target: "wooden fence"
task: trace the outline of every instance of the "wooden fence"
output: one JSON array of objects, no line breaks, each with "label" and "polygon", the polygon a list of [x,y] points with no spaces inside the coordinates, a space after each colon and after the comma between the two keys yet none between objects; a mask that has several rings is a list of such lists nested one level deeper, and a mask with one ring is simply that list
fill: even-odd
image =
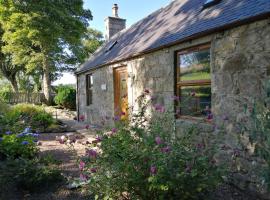
[{"label": "wooden fence", "polygon": [[15,93],[11,93],[13,92],[6,94],[4,99],[6,102],[7,103],[11,104],[24,103],[41,104],[44,102],[45,98],[43,93],[21,93],[23,92]]}]

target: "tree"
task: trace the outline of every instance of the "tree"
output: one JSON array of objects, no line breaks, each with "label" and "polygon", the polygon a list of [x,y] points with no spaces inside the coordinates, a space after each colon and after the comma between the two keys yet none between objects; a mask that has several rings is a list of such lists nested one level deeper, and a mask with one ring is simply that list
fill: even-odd
[{"label": "tree", "polygon": [[6,78],[9,82],[11,85],[12,89],[14,92],[18,92],[18,84],[16,78],[17,73],[21,70],[24,68],[18,65],[14,65],[11,60],[11,55],[7,54],[5,54],[2,52],[2,48],[5,44],[2,40],[3,33],[4,33],[0,25],[0,74]]},{"label": "tree", "polygon": [[81,45],[81,37],[86,31],[92,16],[90,10],[83,9],[83,0],[44,0],[40,1],[32,0],[0,0],[0,24],[2,21],[2,24],[4,31],[3,39],[6,44],[3,48],[3,52],[12,54],[12,63],[15,65],[25,65],[28,72],[38,69],[43,71],[43,91],[48,104],[51,104],[51,80],[55,71],[65,69],[70,69],[74,64],[73,60],[77,56],[74,47]]},{"label": "tree", "polygon": [[91,28],[88,28],[86,33],[82,41],[82,43],[86,57],[87,58],[93,54],[103,43],[104,42],[104,38],[102,32],[99,31]]}]

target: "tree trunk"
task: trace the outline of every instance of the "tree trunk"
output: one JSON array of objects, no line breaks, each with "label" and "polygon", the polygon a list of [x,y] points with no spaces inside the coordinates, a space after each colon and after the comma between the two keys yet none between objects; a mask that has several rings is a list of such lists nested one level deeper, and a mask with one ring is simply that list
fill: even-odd
[{"label": "tree trunk", "polygon": [[14,74],[8,77],[6,77],[10,83],[12,88],[13,92],[18,93],[18,84],[16,78],[16,74]]},{"label": "tree trunk", "polygon": [[49,64],[48,63],[46,59],[43,63],[43,91],[45,98],[45,102],[47,105],[51,105],[52,104],[51,87],[50,70]]}]

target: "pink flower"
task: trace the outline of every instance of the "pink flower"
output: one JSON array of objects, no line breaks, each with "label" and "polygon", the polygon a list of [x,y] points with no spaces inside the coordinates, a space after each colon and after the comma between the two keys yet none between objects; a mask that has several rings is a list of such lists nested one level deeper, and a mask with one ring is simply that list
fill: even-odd
[{"label": "pink flower", "polygon": [[85,116],[84,115],[80,115],[79,118],[79,120],[83,122],[84,120],[85,122]]},{"label": "pink flower", "polygon": [[156,175],[157,173],[157,168],[156,167],[152,165],[150,168],[150,172],[152,175]]},{"label": "pink flower", "polygon": [[90,127],[90,125],[86,125],[85,128],[85,129],[89,129]]},{"label": "pink flower", "polygon": [[161,148],[161,152],[163,153],[167,153],[171,151],[171,147],[167,146],[163,148]]},{"label": "pink flower", "polygon": [[154,105],[155,110],[159,112],[164,113],[165,111],[165,107],[159,104],[155,104],[157,105]]},{"label": "pink flower", "polygon": [[85,166],[85,163],[82,161],[80,161],[79,166],[80,171],[83,171]]},{"label": "pink flower", "polygon": [[88,177],[86,175],[82,174],[80,174],[80,180],[83,181],[87,181]]},{"label": "pink flower", "polygon": [[195,92],[191,92],[191,94],[190,95],[194,97],[195,95],[196,97],[196,93]]},{"label": "pink flower", "polygon": [[203,143],[198,143],[196,146],[197,149],[203,149],[205,147]]},{"label": "pink flower", "polygon": [[149,94],[150,92],[150,90],[146,89],[145,88],[144,93]]},{"label": "pink flower", "polygon": [[97,171],[97,169],[96,168],[92,168],[89,170],[93,173],[96,173]]},{"label": "pink flower", "polygon": [[86,154],[90,157],[95,159],[96,157],[97,159],[97,152],[95,150],[91,149],[89,150],[87,150]]},{"label": "pink flower", "polygon": [[92,143],[98,143],[102,141],[102,137],[99,136],[97,137],[96,138]]},{"label": "pink flower", "polygon": [[162,140],[159,136],[155,138],[155,141],[157,145],[159,145],[163,143],[163,141]]}]

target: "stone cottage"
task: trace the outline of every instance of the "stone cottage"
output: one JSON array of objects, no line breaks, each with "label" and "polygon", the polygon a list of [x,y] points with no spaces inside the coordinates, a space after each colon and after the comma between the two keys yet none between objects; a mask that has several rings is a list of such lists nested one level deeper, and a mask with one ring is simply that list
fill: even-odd
[{"label": "stone cottage", "polygon": [[[176,132],[180,133],[187,127],[196,125],[203,132],[211,132],[214,127],[225,127],[227,133],[224,141],[234,148],[238,148],[237,124],[247,121],[246,108],[252,107],[255,101],[263,101],[267,96],[264,82],[269,78],[270,72],[270,0],[174,0],[167,6],[158,10],[126,29],[125,20],[118,16],[118,5],[113,5],[113,16],[106,19],[106,42],[94,55],[77,70],[77,104],[78,116],[84,115],[87,121],[94,124],[99,123],[102,118],[110,118],[121,113],[125,114],[124,118],[128,118],[129,112],[127,107],[136,106],[135,100],[147,89],[155,96],[155,103],[167,107],[175,106],[172,97],[180,97],[180,101],[187,103],[177,111],[176,122]],[[244,183],[245,187],[250,187],[250,182],[258,188],[258,183],[262,180],[254,178],[252,169],[250,173],[245,171],[244,176],[238,174],[236,184]],[[251,159],[247,158],[240,163],[244,167],[249,166]]]},{"label": "stone cottage", "polygon": [[[95,54],[76,71],[77,79],[77,105],[78,115],[84,115],[88,122],[97,123],[106,116],[112,117],[122,112],[128,116],[128,107],[134,105],[136,99],[145,89],[149,89],[156,97],[159,104],[168,106],[173,105],[172,96],[179,96],[183,101],[188,98],[187,106],[180,109],[177,121],[177,126],[181,127],[185,124],[192,124],[198,120],[208,118],[210,109],[214,117],[214,121],[218,124],[224,116],[228,116],[228,128],[233,130],[235,121],[241,120],[244,105],[253,103],[254,99],[263,99],[266,94],[263,82],[270,73],[270,0],[174,0],[167,6],[158,10],[126,29],[126,20],[119,17],[117,3],[113,7],[113,16],[105,19],[107,41]],[[191,93],[197,94],[193,98],[189,97]]]}]

